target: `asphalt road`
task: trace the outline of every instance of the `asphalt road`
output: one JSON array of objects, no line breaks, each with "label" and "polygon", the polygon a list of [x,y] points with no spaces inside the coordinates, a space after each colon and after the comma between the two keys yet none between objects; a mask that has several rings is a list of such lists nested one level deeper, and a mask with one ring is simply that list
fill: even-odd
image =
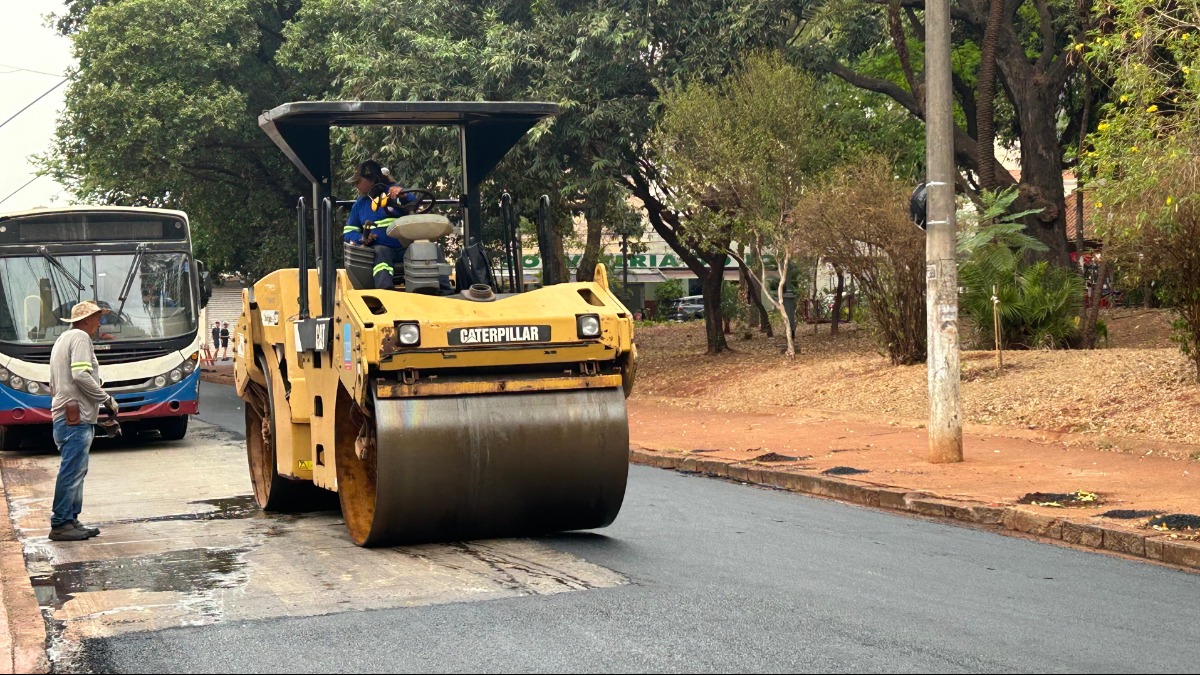
[{"label": "asphalt road", "polygon": [[[1147,564],[795,495],[634,466],[623,511],[614,525],[601,531],[541,539],[540,543],[624,575],[629,584],[567,593],[301,617],[226,622],[85,640],[81,668],[113,672],[541,672],[894,671],[1193,672],[1199,657],[1200,576]],[[242,433],[242,411],[230,388],[205,383],[201,391],[201,418]],[[328,576],[337,578],[343,571],[330,565]]]}]

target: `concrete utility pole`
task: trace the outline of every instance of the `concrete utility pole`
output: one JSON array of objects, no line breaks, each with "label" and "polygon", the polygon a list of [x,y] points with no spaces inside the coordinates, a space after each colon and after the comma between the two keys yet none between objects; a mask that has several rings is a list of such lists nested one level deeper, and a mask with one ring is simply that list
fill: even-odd
[{"label": "concrete utility pole", "polygon": [[935,463],[961,462],[963,458],[960,398],[959,338],[956,324],[958,313],[953,138],[953,115],[951,81],[950,41],[951,31],[949,0],[926,0],[926,116],[928,195],[927,246],[926,250],[928,377],[930,410],[929,433],[930,462]]}]

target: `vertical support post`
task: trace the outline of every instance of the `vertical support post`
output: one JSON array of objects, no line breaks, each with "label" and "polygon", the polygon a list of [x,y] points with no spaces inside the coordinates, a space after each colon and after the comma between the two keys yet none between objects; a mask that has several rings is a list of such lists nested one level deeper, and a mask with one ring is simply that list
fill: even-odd
[{"label": "vertical support post", "polygon": [[951,28],[949,0],[929,0],[926,4],[926,119],[928,180],[927,262],[927,311],[928,381],[930,416],[929,426],[929,460],[934,463],[961,462],[963,458],[961,421],[957,283],[953,137],[954,126],[951,81]]},{"label": "vertical support post", "polygon": [[1002,337],[1001,322],[1000,301],[998,295],[998,287],[993,284],[993,297],[992,295],[993,307],[994,337],[996,346],[998,370],[1002,370],[1003,366],[1002,349]]},{"label": "vertical support post", "polygon": [[310,317],[308,286],[308,233],[307,229],[308,213],[305,198],[300,196],[297,203],[297,232],[298,254],[298,305],[299,309],[298,318],[304,320]]}]

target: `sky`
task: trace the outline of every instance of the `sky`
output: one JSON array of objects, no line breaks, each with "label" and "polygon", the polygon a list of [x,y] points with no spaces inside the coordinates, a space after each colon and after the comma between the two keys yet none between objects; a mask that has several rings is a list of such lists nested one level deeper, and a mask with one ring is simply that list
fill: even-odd
[{"label": "sky", "polygon": [[[67,205],[72,198],[65,188],[46,176],[38,177],[31,156],[48,150],[53,140],[56,118],[63,108],[66,84],[57,88],[9,121],[4,122],[62,80],[67,69],[74,64],[69,39],[61,37],[46,25],[45,15],[63,12],[62,0],[16,0],[4,2],[4,19],[0,24],[0,125],[0,195],[0,213],[21,210],[36,206]],[[22,188],[32,178],[32,183]]]}]

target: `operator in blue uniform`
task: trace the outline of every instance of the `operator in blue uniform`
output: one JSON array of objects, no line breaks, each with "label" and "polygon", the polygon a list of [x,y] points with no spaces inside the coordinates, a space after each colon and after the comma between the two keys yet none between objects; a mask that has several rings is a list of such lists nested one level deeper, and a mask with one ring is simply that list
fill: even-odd
[{"label": "operator in blue uniform", "polygon": [[406,192],[392,180],[376,160],[366,160],[359,165],[349,182],[357,188],[359,196],[351,208],[349,217],[343,231],[343,240],[348,243],[372,246],[374,250],[374,284],[377,289],[393,289],[395,266],[402,265],[405,247],[404,243],[387,235],[387,227],[397,217],[404,214],[403,207],[410,205],[417,197]]}]

